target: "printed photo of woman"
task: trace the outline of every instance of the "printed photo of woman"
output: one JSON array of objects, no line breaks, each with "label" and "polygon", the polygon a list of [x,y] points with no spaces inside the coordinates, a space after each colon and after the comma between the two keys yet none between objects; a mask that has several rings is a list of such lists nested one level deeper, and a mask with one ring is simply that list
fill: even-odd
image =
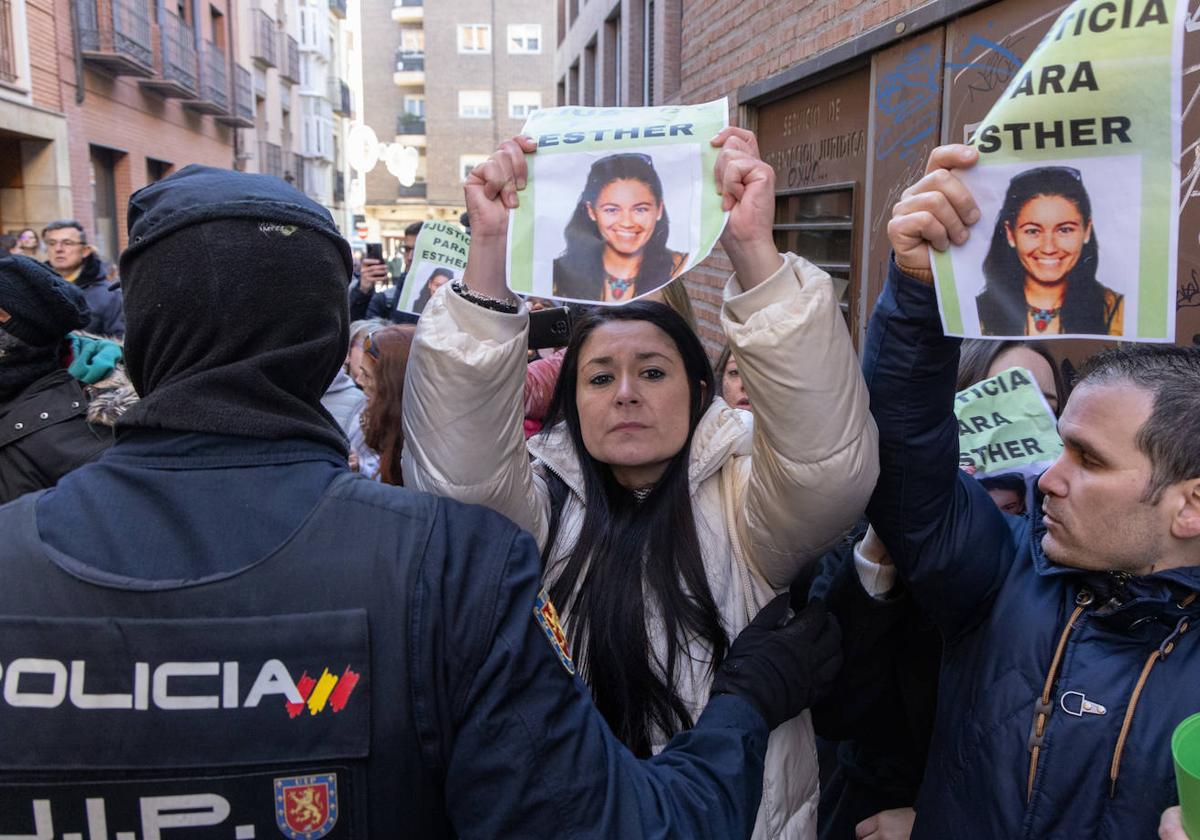
[{"label": "printed photo of woman", "polygon": [[1065,166],[1042,166],[1024,171],[1010,180],[983,265],[986,287],[976,298],[981,334],[996,336],[1037,336],[1066,334],[1122,336],[1124,332],[1124,296],[1096,280],[1099,252],[1090,199],[1078,169]]},{"label": "printed photo of woman", "polygon": [[678,275],[687,261],[687,255],[668,249],[669,221],[663,198],[662,183],[649,155],[637,153],[620,153],[599,159],[592,165],[584,188],[565,231],[566,248],[553,264],[553,296],[562,298],[611,302],[624,302],[658,289]]}]

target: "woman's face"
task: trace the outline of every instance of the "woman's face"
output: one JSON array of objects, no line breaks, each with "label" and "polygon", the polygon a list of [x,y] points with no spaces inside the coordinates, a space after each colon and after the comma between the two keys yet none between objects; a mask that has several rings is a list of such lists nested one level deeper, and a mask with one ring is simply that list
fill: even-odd
[{"label": "woman's face", "polygon": [[38,244],[38,238],[36,233],[31,230],[26,230],[21,232],[18,239],[18,243],[21,248],[29,250],[37,248]]},{"label": "woman's face", "polygon": [[584,445],[591,457],[610,466],[617,481],[630,489],[654,484],[661,477],[671,459],[682,449],[688,437],[690,392],[684,361],[671,338],[658,327],[646,321],[608,322],[594,329],[581,347],[576,382],[576,400]]},{"label": "woman's face", "polygon": [[363,356],[361,365],[359,377],[357,381],[364,393],[368,401],[373,400],[375,396],[375,369],[376,363],[374,359],[368,356]]},{"label": "woman's face", "polygon": [[450,280],[450,277],[444,274],[439,274],[432,275],[427,282],[427,287],[431,296],[440,288]]},{"label": "woman's face", "polygon": [[652,235],[663,210],[649,186],[641,181],[632,179],[619,179],[609,183],[600,191],[594,204],[588,203],[588,212],[591,219],[596,222],[600,236],[610,248],[623,255],[634,255],[642,251]]},{"label": "woman's face", "polygon": [[740,377],[740,372],[735,358],[731,355],[726,364],[722,376],[722,393],[726,402],[733,407],[746,410],[751,410],[751,404]]},{"label": "woman's face", "polygon": [[346,366],[348,375],[362,388],[362,369],[364,353],[363,346],[363,338],[359,338],[352,343],[348,352]]},{"label": "woman's face", "polygon": [[1005,224],[1008,242],[1016,251],[1027,277],[1038,283],[1052,285],[1060,282],[1077,263],[1083,247],[1090,239],[1092,227],[1090,222],[1085,223],[1079,208],[1070,200],[1061,196],[1044,195],[1035,197],[1024,204],[1018,213],[1014,225]]},{"label": "woman's face", "polygon": [[1039,388],[1056,416],[1059,412],[1059,399],[1051,366],[1043,356],[1026,347],[1013,347],[998,355],[986,373],[988,378],[1012,367],[1022,367],[1031,372]]}]

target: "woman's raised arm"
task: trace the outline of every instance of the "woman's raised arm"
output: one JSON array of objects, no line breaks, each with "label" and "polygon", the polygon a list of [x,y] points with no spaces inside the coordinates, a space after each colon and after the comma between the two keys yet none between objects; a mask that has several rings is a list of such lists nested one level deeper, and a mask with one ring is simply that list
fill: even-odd
[{"label": "woman's raised arm", "polygon": [[788,586],[804,564],[816,558],[861,516],[878,474],[877,432],[870,414],[865,383],[828,274],[798,256],[778,254],[773,243],[774,171],[759,157],[752,133],[729,127],[712,142],[723,147],[717,163],[717,176],[730,217],[721,243],[736,268],[726,287],[721,319],[755,414],[752,456],[734,461],[734,528],[750,562],[774,589]]},{"label": "woman's raised arm", "polygon": [[[526,185],[525,153],[533,151],[533,142],[519,137],[507,141],[469,176],[464,191],[473,229],[464,281],[475,301],[445,286],[433,296],[419,320],[408,369],[404,401],[405,447],[402,465],[407,486],[470,503],[482,504],[505,515],[540,539],[544,539],[547,504],[544,485],[531,472],[523,431],[528,314],[505,285],[505,256],[508,210],[516,206],[518,191]],[[493,309],[506,303],[513,311]]]}]

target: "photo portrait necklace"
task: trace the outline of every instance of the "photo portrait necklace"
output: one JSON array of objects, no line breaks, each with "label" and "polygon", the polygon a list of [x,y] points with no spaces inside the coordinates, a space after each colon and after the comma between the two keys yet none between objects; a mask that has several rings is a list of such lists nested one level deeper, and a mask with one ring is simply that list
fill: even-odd
[{"label": "photo portrait necklace", "polygon": [[1062,306],[1061,302],[1057,307],[1050,309],[1040,308],[1027,304],[1028,311],[1033,321],[1033,325],[1039,333],[1045,331],[1048,327],[1059,315],[1061,311]]},{"label": "photo portrait necklace", "polygon": [[622,300],[634,285],[636,278],[619,278],[606,273],[606,281],[612,300]]}]

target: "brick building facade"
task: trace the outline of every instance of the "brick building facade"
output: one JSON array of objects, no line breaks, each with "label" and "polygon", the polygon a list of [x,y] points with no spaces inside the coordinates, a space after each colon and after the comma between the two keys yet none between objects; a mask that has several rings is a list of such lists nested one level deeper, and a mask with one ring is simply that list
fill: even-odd
[{"label": "brick building facade", "polygon": [[364,107],[367,123],[381,140],[417,150],[419,157],[416,183],[405,187],[381,164],[366,178],[366,214],[370,239],[383,239],[388,255],[397,248],[406,224],[429,218],[457,220],[464,209],[462,191],[463,176],[507,138],[519,132],[527,113],[553,101],[554,0],[459,0],[453,3],[423,3],[419,0],[396,0],[392,3],[364,4]]},{"label": "brick building facade", "polygon": [[[607,106],[699,102],[728,96],[732,122],[755,129],[764,156],[777,170],[776,239],[781,249],[796,251],[848,281],[843,307],[856,342],[861,342],[869,314],[885,278],[889,251],[885,226],[899,193],[922,174],[929,151],[940,142],[965,141],[1067,4],[1064,0],[800,0],[560,0],[555,71],[558,103]],[[731,266],[719,250],[684,279],[702,320],[703,338],[714,353],[723,339],[716,324],[721,288]],[[1200,204],[1185,200],[1181,216],[1179,264],[1180,287],[1200,271]],[[1181,291],[1177,319],[1177,342],[1200,343],[1200,307],[1188,305]],[[1096,350],[1097,342],[1068,341],[1056,344],[1056,351],[1076,361]],[[1200,135],[1200,109],[1184,112],[1183,147]],[[1200,60],[1200,32],[1185,34],[1185,68]],[[1184,74],[1183,102],[1193,101],[1200,81],[1196,74]],[[1200,165],[1188,159],[1182,169],[1194,173]]]},{"label": "brick building facade", "polygon": [[[131,193],[190,163],[268,172],[291,179],[317,198],[334,207],[334,178],[318,182],[304,177],[305,138],[299,96],[305,91],[298,61],[287,61],[302,7],[317,15],[345,18],[345,0],[176,0],[171,4],[149,0],[0,0],[0,230],[12,231],[70,217],[80,221],[103,259],[114,261],[126,244],[126,209]],[[319,123],[323,136],[317,154],[334,163],[334,124]],[[319,77],[321,102],[327,101],[328,73]]]}]

